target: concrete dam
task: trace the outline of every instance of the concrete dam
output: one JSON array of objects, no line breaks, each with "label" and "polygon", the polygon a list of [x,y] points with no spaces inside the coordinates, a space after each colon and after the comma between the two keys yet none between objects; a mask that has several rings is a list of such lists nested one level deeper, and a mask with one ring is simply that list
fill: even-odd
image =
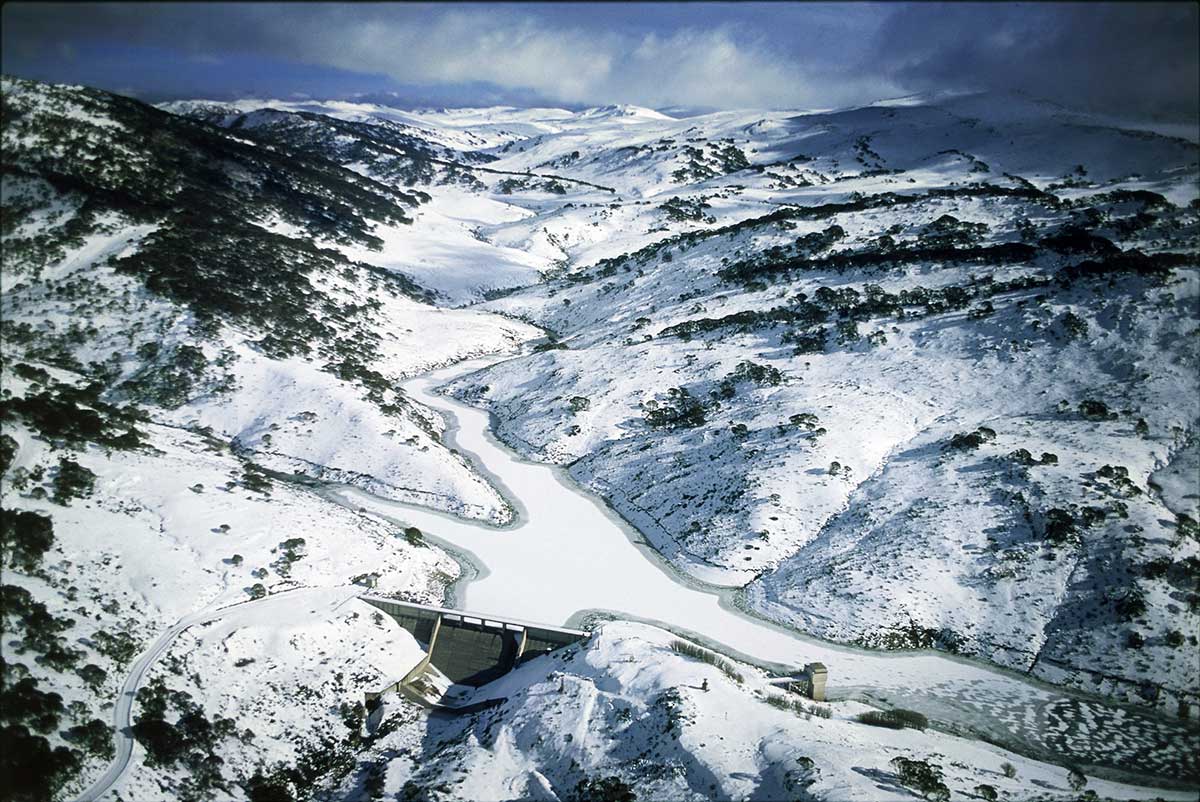
[{"label": "concrete dam", "polygon": [[360,599],[387,614],[413,635],[426,651],[425,657],[401,680],[380,693],[399,688],[418,677],[432,664],[456,684],[478,687],[494,680],[526,661],[584,639],[589,634],[585,631],[480,615],[455,610],[364,595]]}]

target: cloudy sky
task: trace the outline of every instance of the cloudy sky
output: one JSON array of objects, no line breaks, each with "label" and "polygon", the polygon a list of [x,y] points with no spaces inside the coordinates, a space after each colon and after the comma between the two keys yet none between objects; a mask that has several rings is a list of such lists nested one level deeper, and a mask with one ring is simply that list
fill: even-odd
[{"label": "cloudy sky", "polygon": [[1134,119],[1189,122],[1197,118],[1200,26],[1197,3],[829,3],[545,3],[205,4],[165,3],[30,4],[10,2],[3,5],[3,70],[6,74],[96,86],[156,101],[181,97],[306,96],[317,98],[375,96],[403,105],[553,104],[574,107],[618,103],[665,107],[820,108],[847,105],[934,89],[1018,91],[1078,108]]}]

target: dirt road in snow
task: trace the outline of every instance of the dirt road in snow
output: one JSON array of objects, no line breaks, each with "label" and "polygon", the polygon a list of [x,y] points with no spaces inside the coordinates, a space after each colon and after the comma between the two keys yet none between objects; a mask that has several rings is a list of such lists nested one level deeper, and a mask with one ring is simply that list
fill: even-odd
[{"label": "dirt road in snow", "polygon": [[[76,798],[76,802],[94,802],[112,790],[130,766],[135,740],[132,733],[132,710],[137,692],[150,668],[168,649],[176,637],[191,627],[210,623],[232,616],[246,614],[252,607],[256,612],[266,607],[283,604],[295,605],[308,589],[300,588],[219,608],[210,608],[187,615],[158,637],[131,665],[114,705],[113,720],[116,753],[107,771]],[[359,591],[348,589],[338,601],[338,605],[355,596]]]}]

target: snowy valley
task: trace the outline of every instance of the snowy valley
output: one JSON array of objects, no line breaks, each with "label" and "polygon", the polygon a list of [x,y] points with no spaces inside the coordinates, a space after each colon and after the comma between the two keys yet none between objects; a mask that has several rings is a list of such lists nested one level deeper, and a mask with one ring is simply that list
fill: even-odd
[{"label": "snowy valley", "polygon": [[[1200,779],[1200,361],[1200,149],[1191,141],[1134,130],[1020,96],[946,93],[814,113],[743,111],[676,117],[636,106],[404,110],[366,103],[256,100],[143,103],[103,91],[3,78],[2,504],[4,753],[19,799],[960,799],[1193,798]],[[416,694],[371,695],[409,675],[424,653],[410,632],[356,597],[365,593],[588,630],[583,642],[531,660],[471,694],[472,712],[448,712]],[[811,702],[771,681],[818,659],[829,667],[828,699]]]}]

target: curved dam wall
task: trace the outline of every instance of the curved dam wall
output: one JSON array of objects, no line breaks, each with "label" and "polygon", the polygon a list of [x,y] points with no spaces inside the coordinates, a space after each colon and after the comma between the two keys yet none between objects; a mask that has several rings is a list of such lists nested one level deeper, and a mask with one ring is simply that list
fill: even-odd
[{"label": "curved dam wall", "polygon": [[361,596],[361,600],[386,613],[412,634],[426,649],[426,658],[400,682],[406,682],[418,675],[431,663],[455,683],[478,687],[503,675],[525,661],[582,640],[589,634],[581,630],[548,626],[371,596]]}]

